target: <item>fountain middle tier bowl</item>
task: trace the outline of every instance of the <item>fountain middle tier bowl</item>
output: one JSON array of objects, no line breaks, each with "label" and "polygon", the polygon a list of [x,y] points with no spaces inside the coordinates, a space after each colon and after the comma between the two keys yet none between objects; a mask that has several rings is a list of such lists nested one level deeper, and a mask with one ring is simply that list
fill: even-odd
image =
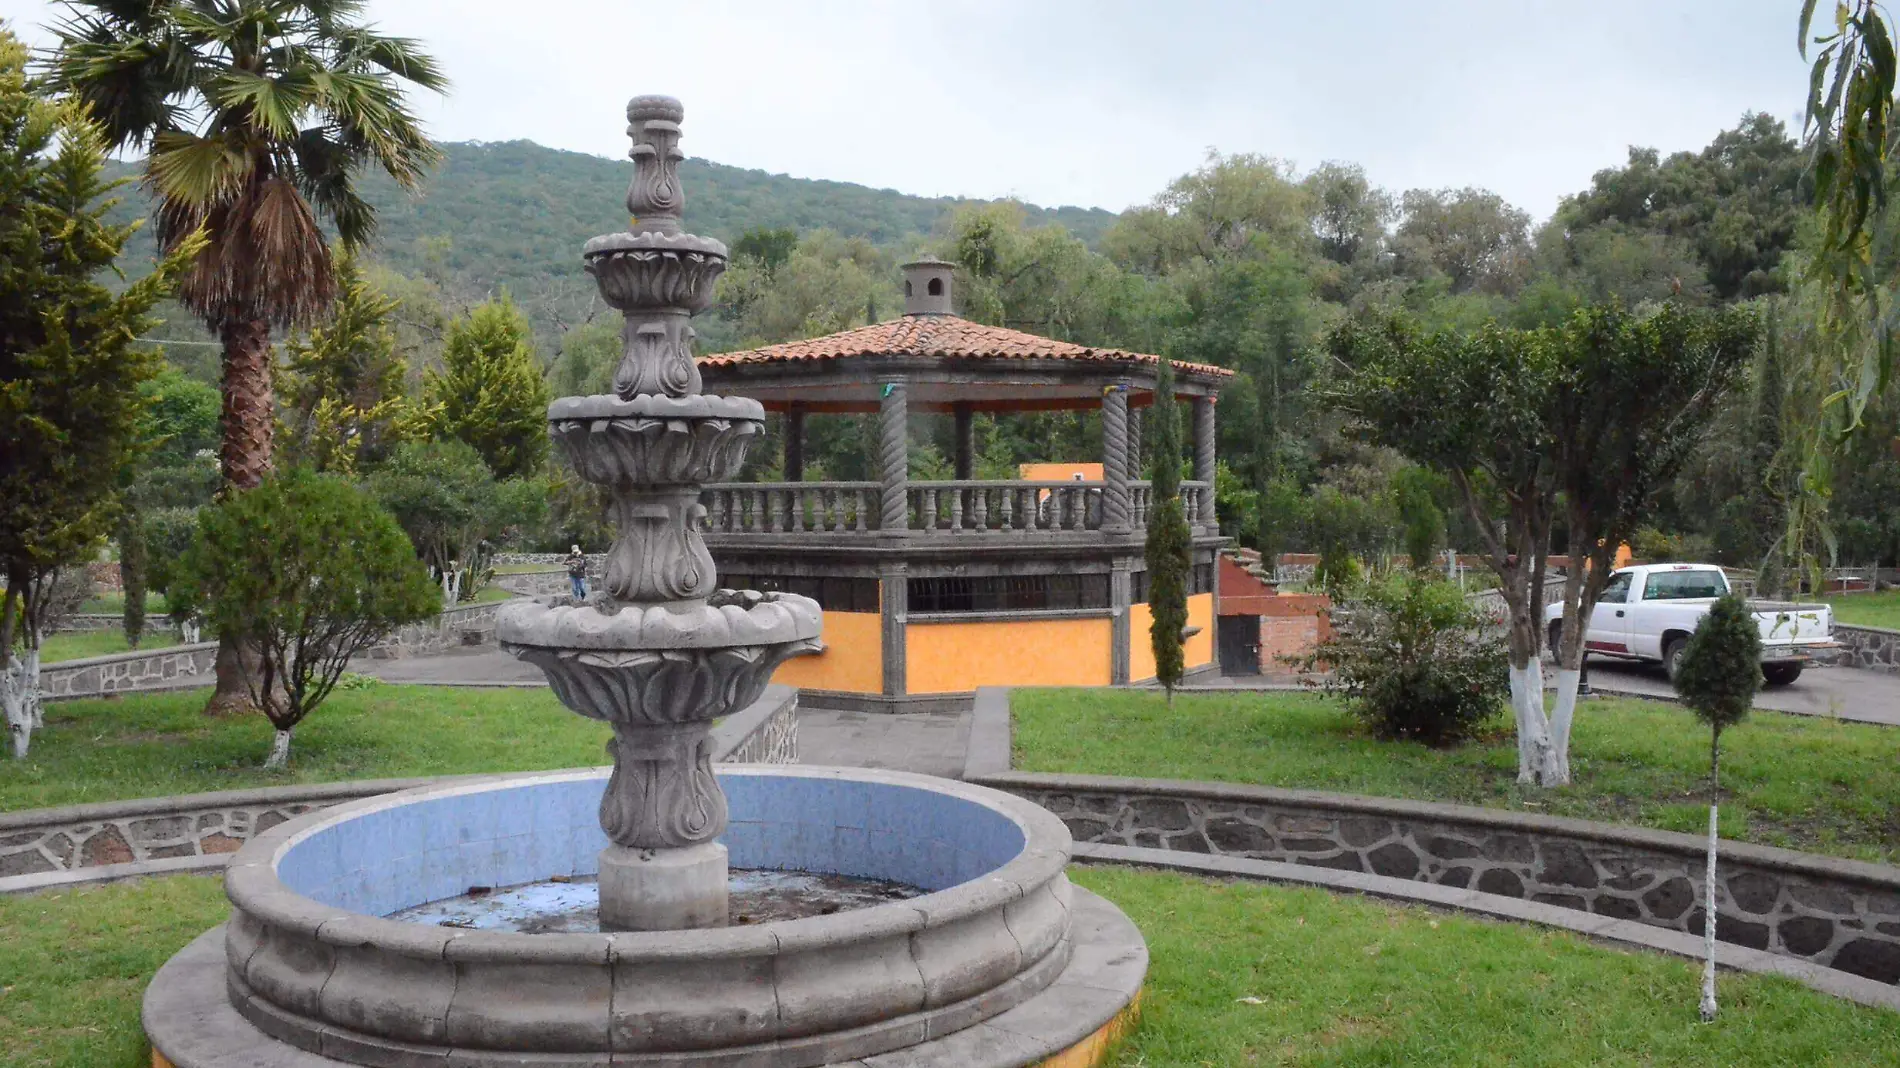
[{"label": "fountain middle tier bowl", "polygon": [[1033,997],[1067,968],[1071,950],[1070,834],[1058,818],[1029,802],[983,787],[894,772],[790,766],[725,766],[718,773],[733,815],[722,840],[736,868],[827,873],[917,886],[923,895],[819,917],[691,931],[533,934],[406,923],[387,916],[469,890],[592,875],[605,840],[593,816],[607,772],[594,770],[505,777],[393,794],[311,813],[259,835],[237,855],[226,877],[234,909],[224,937],[229,998],[239,1013],[268,1036],[338,1061],[369,1066],[444,1062],[470,1066],[739,1065],[803,1068],[870,1056],[968,1028]]},{"label": "fountain middle tier bowl", "polygon": [[590,605],[511,604],[500,610],[495,628],[502,649],[542,669],[561,703],[584,716],[627,724],[656,724],[707,721],[745,707],[760,696],[776,668],[790,657],[820,652],[821,612],[813,599],[789,593],[721,590],[705,601],[648,605],[628,604],[610,613]]},{"label": "fountain middle tier bowl", "polygon": [[764,411],[760,402],[747,398],[697,395],[673,398],[662,394],[641,394],[626,400],[610,394],[555,399],[548,411],[550,432],[582,479],[602,485],[656,486],[726,481],[736,476],[751,443],[764,432]]}]

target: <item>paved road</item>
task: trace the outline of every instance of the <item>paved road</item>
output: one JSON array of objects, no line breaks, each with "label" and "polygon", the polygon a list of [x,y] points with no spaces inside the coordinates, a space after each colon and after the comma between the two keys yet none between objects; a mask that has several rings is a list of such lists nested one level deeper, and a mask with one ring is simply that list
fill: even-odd
[{"label": "paved road", "polygon": [[[1763,689],[1756,698],[1755,708],[1805,715],[1832,716],[1849,720],[1900,726],[1900,677],[1859,669],[1823,667],[1807,669],[1797,681],[1789,686]],[[1674,698],[1674,691],[1660,666],[1593,658],[1589,665],[1590,683],[1599,691],[1668,698]]]},{"label": "paved road", "polygon": [[[970,713],[870,714],[801,708],[799,716],[799,750],[801,763],[903,770],[954,778],[962,776],[970,729]],[[352,669],[392,682],[443,685],[547,685],[540,670],[492,647],[393,660],[358,659]]]}]

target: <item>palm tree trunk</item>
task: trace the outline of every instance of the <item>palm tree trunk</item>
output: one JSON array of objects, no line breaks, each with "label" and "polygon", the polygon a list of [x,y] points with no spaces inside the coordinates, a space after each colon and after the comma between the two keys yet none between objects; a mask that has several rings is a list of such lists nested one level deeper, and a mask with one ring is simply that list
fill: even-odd
[{"label": "palm tree trunk", "polygon": [[[271,376],[270,324],[264,320],[228,320],[220,324],[223,373],[220,464],[226,492],[254,489],[270,470],[272,461],[273,403]],[[207,716],[229,715],[255,710],[249,678],[255,671],[255,656],[235,635],[222,633],[215,667],[216,688],[204,711]]]}]

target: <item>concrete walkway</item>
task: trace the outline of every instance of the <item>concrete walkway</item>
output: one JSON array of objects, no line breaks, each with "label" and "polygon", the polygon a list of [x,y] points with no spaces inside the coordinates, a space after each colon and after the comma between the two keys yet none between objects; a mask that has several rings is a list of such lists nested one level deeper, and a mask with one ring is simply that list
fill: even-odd
[{"label": "concrete walkway", "polygon": [[[799,750],[801,763],[901,770],[954,778],[962,776],[971,725],[970,713],[873,714],[801,708],[799,714]],[[394,683],[433,685],[545,687],[542,671],[493,647],[390,660],[360,659],[351,665],[354,670]]]}]

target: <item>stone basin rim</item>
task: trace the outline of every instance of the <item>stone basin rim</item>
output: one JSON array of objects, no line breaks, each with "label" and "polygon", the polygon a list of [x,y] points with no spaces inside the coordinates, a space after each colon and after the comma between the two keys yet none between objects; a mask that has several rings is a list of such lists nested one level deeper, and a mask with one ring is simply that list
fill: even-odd
[{"label": "stone basin rim", "polygon": [[708,960],[774,956],[848,942],[861,942],[943,926],[1009,905],[1064,875],[1073,844],[1063,821],[1038,805],[989,788],[905,772],[803,765],[719,769],[719,776],[773,776],[854,781],[923,789],[991,809],[1018,824],[1027,844],[1016,856],[980,878],[904,900],[822,916],[750,925],[677,931],[537,934],[439,927],[387,919],[330,906],[292,890],[277,877],[276,864],[297,844],[330,826],[365,814],[426,800],[551,783],[607,779],[610,769],[592,768],[418,788],[355,801],[307,813],[255,837],[236,854],[225,875],[226,894],[234,907],[262,922],[336,946],[372,946],[404,956],[472,962],[574,964]]},{"label": "stone basin rim", "polygon": [[821,613],[815,600],[801,595],[771,591],[753,606],[669,603],[659,604],[627,603],[611,616],[588,605],[546,605],[531,601],[507,603],[496,615],[496,638],[503,645],[554,653],[708,651],[737,647],[775,645],[818,639],[822,631]]},{"label": "stone basin rim", "polygon": [[765,413],[762,403],[751,398],[710,394],[695,394],[679,397],[662,394],[642,393],[626,399],[612,393],[558,398],[550,403],[547,417],[550,422],[588,421],[643,418],[674,420],[723,419],[763,423]]}]

